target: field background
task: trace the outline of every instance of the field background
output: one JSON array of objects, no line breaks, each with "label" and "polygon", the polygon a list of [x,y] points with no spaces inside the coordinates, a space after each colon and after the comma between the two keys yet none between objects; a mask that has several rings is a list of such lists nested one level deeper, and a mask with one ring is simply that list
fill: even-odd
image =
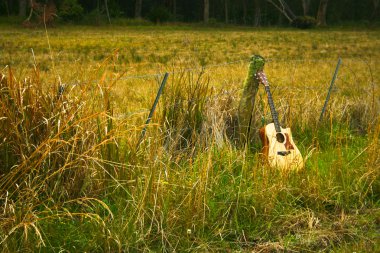
[{"label": "field background", "polygon": [[[25,29],[2,25],[0,32],[1,106],[0,123],[0,165],[3,169],[0,174],[0,244],[3,252],[26,251],[68,252],[77,251],[211,251],[228,250],[268,252],[277,251],[378,251],[380,226],[379,183],[379,84],[380,31],[361,28],[335,28],[306,31],[290,29],[213,28],[184,26],[108,27],[65,26],[47,29]],[[257,134],[259,128],[272,120],[263,89],[259,90],[255,107],[252,142],[246,147],[235,146],[234,134],[237,109],[250,57],[260,53],[267,61],[265,68],[282,125],[291,127],[296,144],[307,159],[305,169],[298,173],[283,173],[269,168],[262,162]],[[169,72],[169,80],[141,147],[135,148],[164,72]],[[343,62],[323,122],[317,123],[337,61],[340,56]]]}]

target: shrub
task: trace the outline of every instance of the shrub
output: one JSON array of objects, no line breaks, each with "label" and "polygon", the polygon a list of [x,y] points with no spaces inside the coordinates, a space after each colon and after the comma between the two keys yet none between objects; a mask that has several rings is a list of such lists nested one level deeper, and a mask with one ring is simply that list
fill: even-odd
[{"label": "shrub", "polygon": [[308,16],[297,16],[292,22],[292,26],[297,27],[295,28],[306,29],[314,28],[316,25],[316,19],[312,17]]},{"label": "shrub", "polygon": [[94,9],[83,17],[83,20],[80,22],[89,25],[97,25],[95,26],[103,25],[107,24],[107,17],[98,9]]},{"label": "shrub", "polygon": [[76,1],[78,0],[64,0],[61,5],[59,12],[59,16],[65,20],[66,21],[77,21],[83,18],[83,7]]},{"label": "shrub", "polygon": [[155,23],[157,23],[166,22],[170,20],[171,16],[169,10],[163,7],[154,7],[150,12],[148,16],[149,20]]},{"label": "shrub", "polygon": [[117,18],[112,20],[112,24],[116,25],[125,26],[149,26],[153,25],[151,21],[139,18],[140,19],[133,19],[121,18]]}]

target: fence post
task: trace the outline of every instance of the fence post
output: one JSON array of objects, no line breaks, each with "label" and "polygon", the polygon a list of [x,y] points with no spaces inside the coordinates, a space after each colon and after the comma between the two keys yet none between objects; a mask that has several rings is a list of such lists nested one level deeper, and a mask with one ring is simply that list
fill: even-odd
[{"label": "fence post", "polygon": [[326,95],[326,99],[320,115],[319,122],[321,122],[327,106],[331,93],[332,89],[336,79],[338,72],[340,66],[342,61],[340,57],[338,60],[338,61],[333,77],[331,81],[327,96]]},{"label": "fence post", "polygon": [[167,81],[169,75],[170,74],[166,72],[163,79],[156,96],[155,100],[151,109],[148,117],[145,123],[145,125],[141,133],[140,138],[138,142],[136,148],[136,152],[139,148],[139,147],[145,136],[146,131],[148,124],[149,124],[159,100],[160,97]]}]

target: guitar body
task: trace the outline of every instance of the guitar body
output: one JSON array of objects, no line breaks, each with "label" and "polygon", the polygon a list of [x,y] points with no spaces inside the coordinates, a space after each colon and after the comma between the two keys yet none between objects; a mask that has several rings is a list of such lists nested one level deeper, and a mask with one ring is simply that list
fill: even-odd
[{"label": "guitar body", "polygon": [[300,152],[296,146],[293,140],[290,128],[285,128],[280,127],[281,131],[276,131],[275,124],[271,123],[260,129],[260,138],[262,142],[263,146],[263,154],[266,156],[270,166],[284,170],[297,170],[302,169],[304,165],[302,156]]}]

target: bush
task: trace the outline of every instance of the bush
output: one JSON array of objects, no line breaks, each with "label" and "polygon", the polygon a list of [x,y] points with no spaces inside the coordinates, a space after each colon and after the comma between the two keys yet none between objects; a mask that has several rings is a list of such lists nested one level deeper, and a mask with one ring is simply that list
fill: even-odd
[{"label": "bush", "polygon": [[300,17],[296,17],[292,22],[292,26],[297,27],[295,28],[306,29],[314,28],[316,25],[316,19],[312,17],[308,16],[298,16]]},{"label": "bush", "polygon": [[81,23],[83,23],[89,25],[95,25],[100,26],[98,25],[103,25],[107,24],[107,16],[102,13],[99,9],[94,9],[89,13],[85,15]]},{"label": "bush", "polygon": [[78,0],[64,0],[61,5],[59,12],[59,16],[65,20],[66,21],[77,21],[83,18],[83,7],[76,1]]},{"label": "bush", "polygon": [[217,19],[213,18],[209,18],[208,24],[211,25],[217,25],[218,23]]},{"label": "bush", "polygon": [[113,25],[128,26],[149,26],[153,25],[151,21],[139,18],[140,19],[135,19],[119,18],[115,18],[117,19],[113,19],[112,22]]},{"label": "bush", "polygon": [[171,16],[169,10],[163,7],[154,7],[150,12],[148,16],[149,20],[155,23],[157,23],[166,22],[170,20]]}]

